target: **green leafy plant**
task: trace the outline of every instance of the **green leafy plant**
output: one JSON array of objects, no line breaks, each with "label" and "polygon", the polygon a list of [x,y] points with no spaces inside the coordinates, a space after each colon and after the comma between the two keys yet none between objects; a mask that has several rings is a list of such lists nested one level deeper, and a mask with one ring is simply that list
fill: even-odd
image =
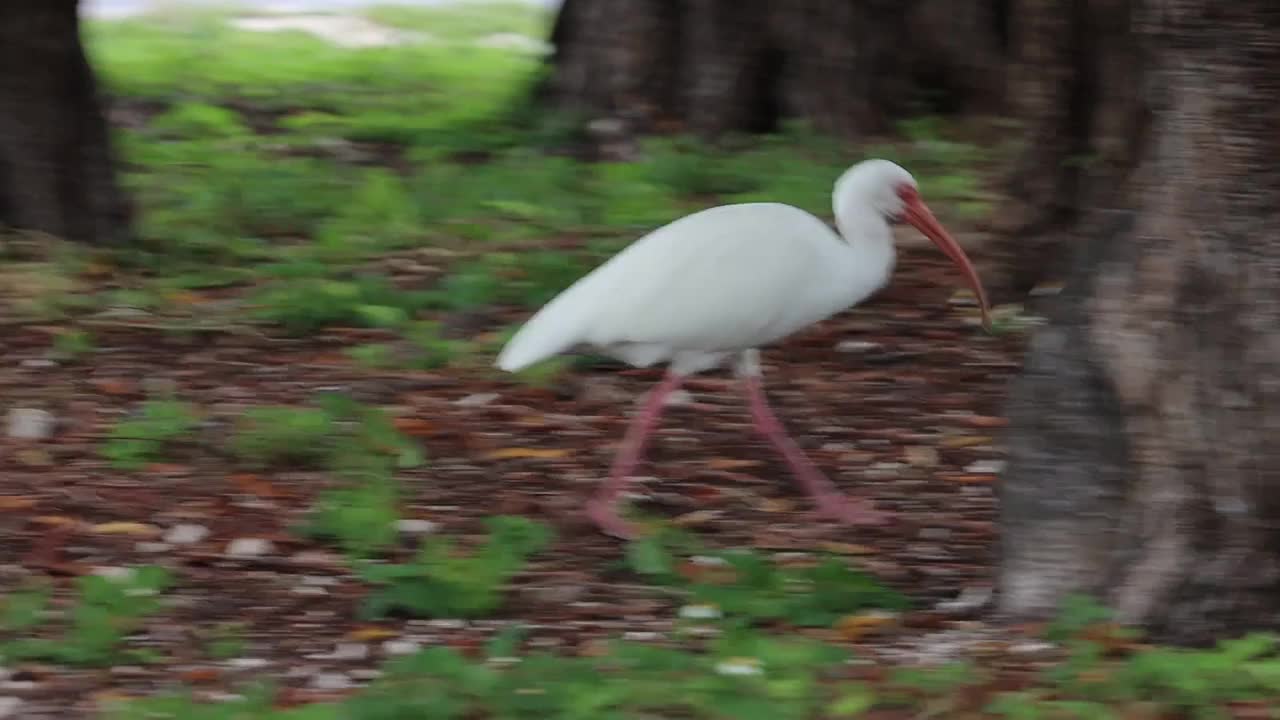
[{"label": "green leafy plant", "polygon": [[394,327],[401,325],[418,309],[427,303],[422,293],[400,291],[379,276],[365,275],[352,280],[338,280],[319,277],[297,277],[277,281],[259,294],[255,301],[258,319],[280,325],[290,334],[303,335],[331,326]]},{"label": "green leafy plant", "polygon": [[317,399],[317,405],[336,425],[327,467],[339,478],[339,485],[321,493],[315,506],[300,530],[304,535],[334,541],[353,558],[367,558],[394,543],[397,531],[395,525],[399,515],[399,488],[394,476],[397,469],[415,467],[425,461],[420,446],[397,430],[392,420],[383,410],[363,406],[342,395],[326,394]]},{"label": "green leafy plant", "polygon": [[528,557],[542,550],[550,540],[550,531],[545,525],[522,517],[498,516],[487,520],[489,535],[484,544],[473,553],[466,555],[459,553],[452,542],[444,538],[425,538],[412,562],[401,564],[364,564],[357,569],[361,577],[376,587],[361,610],[363,617],[374,618],[398,611],[429,617],[474,617],[486,615],[499,607],[503,600],[502,590],[506,582],[521,569]]},{"label": "green leafy plant", "polygon": [[848,614],[870,609],[904,610],[909,604],[904,596],[885,587],[869,574],[849,568],[845,562],[835,557],[827,557],[818,562],[801,565],[781,565],[753,550],[701,553],[705,562],[717,563],[715,571],[702,574],[708,579],[688,579],[679,570],[674,550],[697,548],[688,536],[667,531],[631,543],[627,557],[633,570],[661,584],[676,586],[687,592],[692,603],[714,607],[727,617],[751,621],[781,620],[801,626],[829,626]]},{"label": "green leafy plant", "polygon": [[249,409],[240,419],[230,442],[231,451],[241,460],[260,467],[286,463],[317,466],[332,453],[331,439],[335,431],[335,418],[322,408],[279,406]]},{"label": "green leafy plant", "polygon": [[[77,579],[77,598],[70,611],[69,627],[61,638],[53,639],[27,637],[0,643],[0,657],[8,661],[39,659],[76,665],[103,666],[120,661],[146,662],[152,655],[142,650],[121,651],[120,647],[126,638],[140,627],[145,617],[159,609],[159,594],[171,584],[171,576],[167,570],[152,565],[132,569],[122,577],[84,576]],[[38,587],[16,595],[6,603],[3,624],[6,633],[32,630],[43,622],[51,597],[48,588]]]},{"label": "green leafy plant", "polygon": [[200,421],[193,405],[170,399],[145,401],[134,417],[121,421],[114,426],[101,450],[102,455],[118,468],[128,470],[135,470],[159,459],[163,451],[194,430]]},{"label": "green leafy plant", "polygon": [[53,351],[54,355],[65,361],[74,361],[92,352],[95,347],[93,335],[83,330],[66,330],[56,334],[53,341]]}]

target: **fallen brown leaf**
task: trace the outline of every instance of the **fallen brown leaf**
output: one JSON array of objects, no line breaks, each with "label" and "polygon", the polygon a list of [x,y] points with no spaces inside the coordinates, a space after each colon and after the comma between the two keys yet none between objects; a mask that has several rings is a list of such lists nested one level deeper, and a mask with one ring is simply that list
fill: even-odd
[{"label": "fallen brown leaf", "polygon": [[707,462],[707,466],[711,469],[718,470],[732,470],[757,467],[763,464],[757,460],[753,460],[726,458],[713,458]]},{"label": "fallen brown leaf", "polygon": [[496,460],[503,459],[560,459],[568,456],[571,451],[561,448],[540,448],[510,447],[496,450],[488,454],[487,458]]},{"label": "fallen brown leaf", "polygon": [[161,533],[160,529],[155,526],[138,522],[118,521],[93,525],[90,529],[93,533],[109,535],[124,535],[154,537]]},{"label": "fallen brown leaf", "polygon": [[32,496],[10,496],[0,496],[0,511],[12,511],[30,509],[38,504],[38,499]]},{"label": "fallen brown leaf", "polygon": [[289,493],[281,490],[268,481],[253,473],[239,473],[230,476],[230,480],[241,492],[263,498],[273,498],[288,497]]},{"label": "fallen brown leaf", "polygon": [[829,552],[846,555],[863,555],[874,554],[878,552],[876,548],[865,545],[839,542],[829,541],[825,541],[819,544],[822,550]]},{"label": "fallen brown leaf", "polygon": [[870,611],[845,617],[836,622],[836,629],[842,638],[848,641],[856,641],[870,634],[881,631],[897,623],[899,616],[890,612]]},{"label": "fallen brown leaf", "polygon": [[373,641],[393,638],[399,636],[398,632],[390,629],[374,626],[357,628],[348,633],[347,637],[353,640],[360,641]]}]

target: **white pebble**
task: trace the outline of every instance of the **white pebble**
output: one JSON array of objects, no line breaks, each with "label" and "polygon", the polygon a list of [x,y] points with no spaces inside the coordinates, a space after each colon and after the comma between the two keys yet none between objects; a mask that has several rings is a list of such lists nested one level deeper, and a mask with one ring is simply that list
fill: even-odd
[{"label": "white pebble", "polygon": [[184,523],[173,526],[167,530],[163,537],[164,542],[176,545],[187,545],[197,543],[206,538],[210,532],[208,528],[199,524]]},{"label": "white pebble", "polygon": [[26,440],[44,440],[52,436],[56,421],[53,415],[45,410],[29,408],[12,408],[8,414],[8,420],[7,433],[10,438]]},{"label": "white pebble", "polygon": [[367,657],[369,653],[369,647],[362,643],[339,643],[329,657],[336,660],[361,660]]},{"label": "white pebble", "polygon": [[407,655],[415,653],[420,649],[420,643],[411,640],[395,639],[384,642],[381,647],[384,653],[388,655]]},{"label": "white pebble", "polygon": [[710,605],[686,605],[681,608],[679,612],[679,617],[687,619],[711,619],[721,617],[721,612],[717,607]]},{"label": "white pebble", "polygon": [[1000,474],[1004,469],[1007,463],[1003,460],[978,460],[965,467],[965,472],[975,474]]},{"label": "white pebble", "polygon": [[854,340],[845,340],[836,344],[835,349],[838,352],[850,353],[859,352],[864,352],[877,349],[881,347],[878,343],[866,341]]},{"label": "white pebble", "polygon": [[241,669],[252,669],[261,668],[269,665],[269,661],[262,658],[244,657],[234,658],[228,661],[228,665]]},{"label": "white pebble", "polygon": [[716,665],[716,670],[719,674],[740,676],[747,675],[759,675],[762,671],[759,661],[754,658],[733,658],[722,662]]},{"label": "white pebble", "polygon": [[115,581],[122,582],[127,582],[133,579],[134,575],[134,570],[128,567],[114,566],[100,566],[94,568],[92,572],[95,575]]},{"label": "white pebble", "polygon": [[466,407],[471,407],[487,405],[499,397],[498,393],[479,393],[469,395],[458,400],[453,404]]},{"label": "white pebble", "polygon": [[330,586],[338,584],[338,579],[331,576],[303,576],[301,580],[303,585],[322,587],[325,586]]},{"label": "white pebble", "polygon": [[23,699],[11,696],[0,697],[0,719],[9,718],[18,718],[18,712],[23,704]]},{"label": "white pebble", "polygon": [[238,538],[227,544],[226,554],[237,557],[257,557],[269,554],[273,550],[273,546],[271,542],[267,540],[259,538]]},{"label": "white pebble", "polygon": [[320,673],[312,677],[310,687],[317,690],[336,691],[348,689],[354,685],[352,681],[345,673]]},{"label": "white pebble", "polygon": [[427,534],[435,532],[438,528],[439,524],[430,520],[409,518],[396,521],[396,527],[399,532],[406,534]]}]

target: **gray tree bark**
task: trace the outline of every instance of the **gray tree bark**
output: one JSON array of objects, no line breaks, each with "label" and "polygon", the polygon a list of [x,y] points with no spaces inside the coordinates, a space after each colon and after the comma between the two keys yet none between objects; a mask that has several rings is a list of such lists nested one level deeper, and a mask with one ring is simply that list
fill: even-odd
[{"label": "gray tree bark", "polygon": [[1134,34],[1135,0],[1011,0],[1008,11],[1010,53],[1009,74],[1012,112],[1021,123],[1024,146],[1005,185],[1011,202],[996,220],[999,238],[991,253],[987,278],[994,295],[1018,297],[1043,280],[1062,280],[1060,271],[1070,259],[1072,228],[1083,220],[1080,209],[1114,201],[1137,162],[1148,117],[1142,102],[1145,59]]},{"label": "gray tree bark", "polygon": [[41,232],[69,240],[98,245],[119,245],[129,240],[130,208],[116,181],[107,126],[100,104],[94,76],[81,44],[76,0],[7,0],[0,4],[0,226]]},{"label": "gray tree bark", "polygon": [[817,129],[846,135],[887,130],[892,121],[920,110],[919,103],[934,102],[948,109],[994,108],[1003,97],[999,0],[969,3],[959,12],[949,0],[798,0],[786,3],[749,0],[565,0],[551,38],[555,49],[544,97],[560,108],[588,116],[620,118],[639,131],[682,127],[711,137],[728,131],[769,131],[788,119],[805,120]]},{"label": "gray tree bark", "polygon": [[1068,592],[1087,592],[1105,599],[1123,622],[1144,625],[1162,639],[1195,643],[1248,628],[1276,626],[1280,616],[1280,350],[1280,136],[1274,124],[1280,93],[1280,15],[1267,0],[1137,0],[1131,26],[1146,61],[1145,101],[1152,122],[1137,163],[1109,208],[1074,208],[1082,219],[1071,236],[1076,252],[1067,288],[1051,311],[1051,325],[1034,337],[1025,372],[1012,391],[1009,465],[1001,484],[1000,608],[1007,616],[1023,618],[1047,616]]}]

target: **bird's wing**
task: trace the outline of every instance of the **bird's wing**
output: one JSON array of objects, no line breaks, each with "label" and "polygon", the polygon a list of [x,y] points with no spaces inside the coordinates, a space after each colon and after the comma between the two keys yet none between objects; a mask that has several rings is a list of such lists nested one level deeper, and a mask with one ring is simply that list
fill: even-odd
[{"label": "bird's wing", "polygon": [[800,306],[810,301],[812,284],[825,281],[825,262],[843,243],[824,223],[810,214],[788,205],[760,203],[724,206],[693,214],[651,233],[599,269],[599,275],[584,284],[582,296],[574,300],[593,307],[585,339],[593,344],[649,343],[690,350],[734,350],[769,342],[814,321]]},{"label": "bird's wing", "polygon": [[582,343],[606,347],[624,344],[683,350],[725,351],[754,347],[784,336],[843,308],[823,286],[832,282],[831,260],[839,254],[843,241],[818,218],[797,208],[777,203],[751,203],[716,207],[686,216],[643,236],[556,297],[531,318],[510,341],[497,361],[500,367],[514,371]]}]

